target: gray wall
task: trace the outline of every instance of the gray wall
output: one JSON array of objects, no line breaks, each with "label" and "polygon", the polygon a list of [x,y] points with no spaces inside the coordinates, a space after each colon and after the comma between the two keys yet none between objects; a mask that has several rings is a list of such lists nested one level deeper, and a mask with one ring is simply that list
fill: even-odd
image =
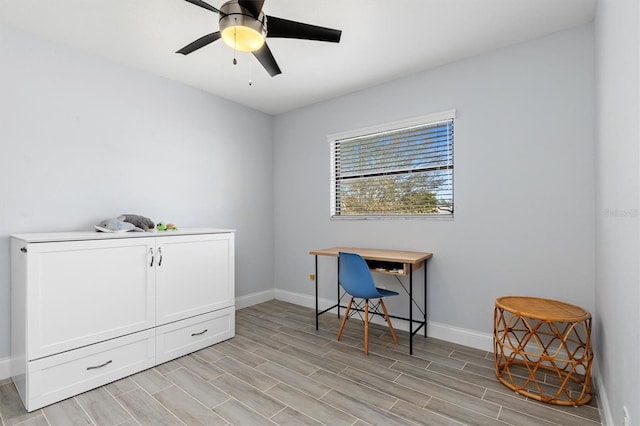
[{"label": "gray wall", "polygon": [[640,351],[640,277],[639,264],[640,166],[639,133],[640,109],[640,8],[636,0],[599,0],[596,12],[596,27],[597,120],[596,239],[596,299],[597,357],[602,377],[601,397],[610,403],[608,424],[623,425],[623,405],[628,408],[632,425],[640,424],[640,369],[637,356]]},{"label": "gray wall", "polygon": [[[314,271],[309,250],[337,245],[428,251],[435,253],[429,264],[429,319],[435,324],[492,334],[494,301],[497,296],[516,294],[560,299],[594,310],[594,104],[593,27],[588,25],[463,61],[279,116],[274,126],[275,250],[275,284],[278,295],[291,300],[312,301],[313,287],[308,275]],[[338,221],[329,219],[329,134],[451,109],[458,110],[455,125],[455,218],[451,220],[396,220]],[[335,259],[320,259],[320,297],[335,299]],[[406,312],[405,302],[397,298],[393,309]]]},{"label": "gray wall", "polygon": [[0,26],[0,142],[2,150],[0,158],[0,370],[9,353],[10,305],[9,235],[13,233],[78,230],[91,230],[99,220],[125,213],[135,213],[175,223],[180,227],[216,227],[236,229],[236,297],[273,289],[272,226],[272,117],[191,88],[116,65],[8,28]]}]

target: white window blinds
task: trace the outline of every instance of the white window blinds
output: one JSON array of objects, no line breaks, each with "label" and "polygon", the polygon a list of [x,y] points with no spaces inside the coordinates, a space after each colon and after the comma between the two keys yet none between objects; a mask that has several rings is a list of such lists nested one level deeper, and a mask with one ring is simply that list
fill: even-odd
[{"label": "white window blinds", "polygon": [[454,118],[445,119],[362,135],[331,139],[331,213],[333,217],[453,215],[453,150]]}]

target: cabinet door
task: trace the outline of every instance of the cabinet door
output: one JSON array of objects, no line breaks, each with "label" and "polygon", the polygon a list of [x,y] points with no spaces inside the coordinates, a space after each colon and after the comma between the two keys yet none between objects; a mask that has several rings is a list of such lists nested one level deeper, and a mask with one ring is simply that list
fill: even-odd
[{"label": "cabinet door", "polygon": [[164,324],[231,306],[234,306],[234,233],[185,236],[169,236],[157,238],[157,249],[161,254],[161,260],[157,265],[156,314],[157,324]]},{"label": "cabinet door", "polygon": [[31,360],[146,329],[155,326],[155,267],[151,266],[152,251],[154,247],[154,238],[129,238],[97,241],[78,241],[29,244],[27,250],[27,283],[28,355]]}]

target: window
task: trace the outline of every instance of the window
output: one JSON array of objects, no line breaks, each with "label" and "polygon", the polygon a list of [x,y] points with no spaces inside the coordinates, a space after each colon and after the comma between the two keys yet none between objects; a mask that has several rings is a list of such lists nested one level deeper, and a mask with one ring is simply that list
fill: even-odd
[{"label": "window", "polygon": [[354,132],[348,132],[330,136],[331,190],[331,214],[332,218],[413,217],[452,217],[454,209],[453,190],[453,135],[455,110]]}]

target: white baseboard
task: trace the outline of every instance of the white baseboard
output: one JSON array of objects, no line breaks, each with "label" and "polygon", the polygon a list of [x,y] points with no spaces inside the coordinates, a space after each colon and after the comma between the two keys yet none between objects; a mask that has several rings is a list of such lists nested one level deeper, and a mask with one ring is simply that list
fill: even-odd
[{"label": "white baseboard", "polygon": [[8,357],[6,358],[0,358],[0,380],[8,379],[11,375],[10,370],[10,358]]},{"label": "white baseboard", "polygon": [[248,295],[242,296],[235,298],[235,308],[240,309],[271,300],[276,299],[274,289],[265,291],[254,293]]},{"label": "white baseboard", "polygon": [[428,321],[428,336],[442,340],[470,347],[486,351],[493,352],[494,348],[493,343],[493,334],[476,331],[431,321]]},{"label": "white baseboard", "polygon": [[[315,308],[315,297],[313,296],[288,291],[279,289],[275,289],[275,299],[291,303],[310,308]],[[320,309],[324,309],[330,306],[336,302],[325,299],[318,299],[318,302]]]},{"label": "white baseboard", "polygon": [[592,374],[593,386],[595,390],[595,395],[602,425],[609,426],[613,426],[614,424],[610,406],[605,386],[604,386],[597,358],[594,358],[594,361],[592,365]]}]

